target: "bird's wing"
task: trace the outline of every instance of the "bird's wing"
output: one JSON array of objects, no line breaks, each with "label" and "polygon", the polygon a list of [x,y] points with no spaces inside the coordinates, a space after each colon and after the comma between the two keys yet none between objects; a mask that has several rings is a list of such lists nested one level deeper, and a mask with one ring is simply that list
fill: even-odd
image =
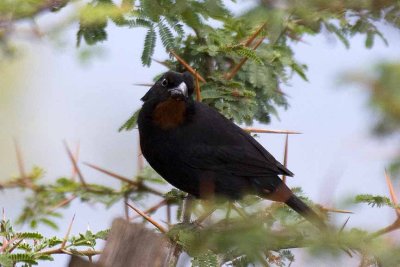
[{"label": "bird's wing", "polygon": [[261,157],[256,155],[252,155],[250,151],[246,151],[246,148],[235,146],[218,146],[198,145],[191,148],[191,152],[185,155],[182,159],[186,165],[192,168],[207,171],[211,171],[223,173],[228,173],[232,175],[244,177],[251,177],[274,176],[278,175],[282,173],[276,164],[272,164]]},{"label": "bird's wing", "polygon": [[282,174],[290,176],[294,176],[294,174],[283,165],[274,158],[266,149],[251,136],[246,132],[244,130],[240,129],[241,133],[242,136],[267,159],[270,162],[274,162],[276,166],[279,170],[279,174]]},{"label": "bird's wing", "polygon": [[196,103],[196,114],[192,124],[195,129],[190,131],[193,139],[197,143],[196,148],[192,147],[193,142],[186,146],[191,148],[185,160],[192,167],[218,170],[231,169],[242,176],[258,174],[277,175],[281,174],[291,176],[294,174],[276,160],[271,154],[248,133],[213,109],[201,103]]}]

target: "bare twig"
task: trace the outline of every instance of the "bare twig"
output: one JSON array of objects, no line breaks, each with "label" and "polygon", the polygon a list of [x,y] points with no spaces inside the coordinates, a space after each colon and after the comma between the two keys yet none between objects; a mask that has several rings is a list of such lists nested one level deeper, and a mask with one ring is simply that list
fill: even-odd
[{"label": "bare twig", "polygon": [[[160,208],[167,204],[167,200],[165,199],[164,199],[155,205],[151,207],[145,211],[143,212],[146,214],[150,214],[156,211]],[[133,219],[134,219],[140,216],[141,215],[137,215],[132,218]]]},{"label": "bare twig", "polygon": [[248,132],[257,133],[265,133],[282,134],[301,134],[301,132],[285,130],[279,130],[263,129],[250,127],[246,127],[242,129]]},{"label": "bare twig", "polygon": [[0,184],[0,189],[5,188],[25,187],[30,189],[34,191],[36,191],[38,188],[32,181],[31,177],[28,176],[25,169],[23,157],[19,146],[16,140],[14,140],[15,151],[16,153],[17,161],[20,177],[18,178],[3,184]]},{"label": "bare twig", "polygon": [[182,223],[190,223],[191,217],[192,209],[194,198],[192,195],[188,194],[187,195],[183,202],[182,203],[183,207],[182,208],[182,217],[181,219]]},{"label": "bare twig", "polygon": [[139,86],[147,87],[151,87],[155,84],[149,83],[135,83],[132,85]]},{"label": "bare twig", "polygon": [[231,207],[242,217],[246,219],[250,218],[249,217],[241,208],[237,207],[237,206],[234,202]]},{"label": "bare twig", "polygon": [[133,186],[137,187],[138,190],[146,191],[155,195],[159,196],[163,196],[164,194],[152,188],[151,188],[140,182],[137,182],[125,177],[120,175],[104,169],[95,165],[84,162],[83,164],[84,164],[105,174],[109,176],[119,180],[127,183]]},{"label": "bare twig", "polygon": [[163,233],[166,233],[167,231],[166,229],[154,220],[149,216],[137,208],[133,206],[126,202],[125,204],[128,206],[143,217],[146,220],[152,224]]},{"label": "bare twig", "polygon": [[115,173],[104,169],[95,165],[85,162],[82,163],[92,168],[109,176],[126,183],[130,184],[130,185],[138,187],[139,185],[139,183],[134,181],[130,179]]},{"label": "bare twig", "polygon": [[13,252],[24,239],[21,239],[17,241],[7,252],[9,253]]},{"label": "bare twig", "polygon": [[[390,177],[387,172],[387,170],[384,171],[386,172],[384,172],[387,185],[389,189],[390,196],[393,204],[396,206],[398,205],[398,200],[395,193],[392,182],[391,181]],[[398,218],[400,218],[400,208],[396,208],[395,211]]]},{"label": "bare twig", "polygon": [[[284,157],[283,164],[285,168],[287,168],[288,152],[288,136],[290,135],[286,134],[285,144],[284,151]],[[283,183],[286,183],[286,175],[283,175],[282,177]]]},{"label": "bare twig", "polygon": [[347,224],[350,218],[351,217],[347,217],[346,221],[344,223],[341,227],[339,231],[339,233],[343,232],[343,231]]},{"label": "bare twig", "polygon": [[265,27],[267,23],[266,22],[264,23],[250,36],[244,44],[247,47],[249,47],[255,39]]},{"label": "bare twig", "polygon": [[321,209],[326,212],[340,213],[347,214],[353,214],[353,212],[351,211],[339,209],[334,208],[322,207],[321,205]]},{"label": "bare twig", "polygon": [[66,149],[68,155],[72,163],[74,168],[75,168],[76,172],[81,183],[84,188],[87,189],[87,183],[86,183],[84,178],[72,153],[68,146],[68,145],[65,140],[64,143],[64,145]]},{"label": "bare twig", "polygon": [[72,255],[83,256],[93,256],[98,255],[102,253],[102,251],[89,249],[87,250],[72,250],[72,251],[64,249],[52,249],[54,250],[49,250],[40,252],[37,254],[41,255],[45,255],[62,254]]},{"label": "bare twig", "polygon": [[16,140],[14,140],[14,145],[17,158],[17,160],[20,176],[22,179],[26,179],[27,177],[24,165],[22,154],[19,146]]},{"label": "bare twig", "polygon": [[171,223],[171,205],[168,203],[166,206],[166,211],[167,215],[166,213],[167,219],[167,223],[170,227]]},{"label": "bare twig", "polygon": [[75,215],[76,214],[74,214],[69,225],[65,236],[61,244],[60,249],[64,249],[68,240],[72,227],[73,221],[74,223]]},{"label": "bare twig", "polygon": [[[79,160],[80,147],[80,143],[78,141],[76,148],[74,155],[73,155],[75,162],[78,162]],[[73,166],[71,178],[74,180],[75,180],[77,173],[77,169]]]},{"label": "bare twig", "polygon": [[394,231],[400,228],[400,220],[398,217],[395,222],[388,226],[375,232],[370,235],[370,238],[372,238],[380,236]]},{"label": "bare twig", "polygon": [[210,209],[196,219],[195,223],[200,224],[205,220],[211,216],[216,210],[216,208],[214,207]]},{"label": "bare twig", "polygon": [[1,247],[0,248],[0,252],[2,252],[6,250],[9,245],[10,245],[18,239],[18,237],[16,236],[14,237],[9,240],[8,241],[6,237],[3,237],[3,243]]},{"label": "bare twig", "polygon": [[169,69],[172,67],[171,65],[166,63],[167,62],[162,61],[152,58],[152,60],[161,65]]},{"label": "bare twig", "polygon": [[200,81],[204,83],[206,82],[204,78],[198,73],[184,60],[180,57],[172,50],[170,50],[170,53],[186,68],[193,76],[197,77]]},{"label": "bare twig", "polygon": [[77,198],[77,196],[75,195],[73,195],[61,201],[60,202],[49,209],[48,212],[52,212],[59,208],[60,208],[68,204],[73,201],[73,200]]},{"label": "bare twig", "polygon": [[[238,64],[234,66],[232,70],[225,75],[225,77],[227,80],[231,80],[238,72],[245,63],[247,62],[248,58],[246,57],[242,59]],[[253,48],[253,50],[256,50],[262,43],[266,37],[265,36],[261,38],[260,39],[255,45]]]},{"label": "bare twig", "polygon": [[[395,208],[396,215],[397,217],[395,221],[390,225],[375,232],[370,235],[370,238],[372,238],[380,236],[394,231],[400,229],[400,208]],[[385,171],[385,177],[387,185],[389,189],[390,196],[393,204],[396,206],[398,205],[398,201],[392,184],[391,179],[386,170]]]},{"label": "bare twig", "polygon": [[196,100],[199,102],[201,102],[201,93],[199,81],[198,75],[196,75],[195,78],[196,88],[195,86],[196,90]]}]

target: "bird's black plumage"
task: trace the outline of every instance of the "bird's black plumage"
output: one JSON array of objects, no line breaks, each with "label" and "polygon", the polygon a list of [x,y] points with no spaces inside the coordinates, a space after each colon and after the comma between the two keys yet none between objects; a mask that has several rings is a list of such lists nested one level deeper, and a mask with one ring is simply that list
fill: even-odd
[{"label": "bird's black plumage", "polygon": [[273,156],[250,135],[218,112],[202,103],[194,101],[191,97],[194,89],[192,75],[185,73],[167,72],[160,78],[142,99],[144,103],[140,112],[138,121],[142,153],[151,166],[164,178],[174,186],[197,197],[222,196],[232,199],[239,199],[246,194],[255,194],[265,198],[286,203],[306,217],[318,218],[316,214],[290,191],[288,187],[282,182],[278,175],[292,176],[294,174],[276,160]]}]

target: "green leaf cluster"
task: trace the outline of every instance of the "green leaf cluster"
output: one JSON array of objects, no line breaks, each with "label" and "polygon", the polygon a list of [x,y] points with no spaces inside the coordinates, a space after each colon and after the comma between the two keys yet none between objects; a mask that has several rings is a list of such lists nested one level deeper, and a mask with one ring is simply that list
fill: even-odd
[{"label": "green leaf cluster", "polygon": [[[38,265],[40,261],[53,261],[52,253],[58,253],[54,248],[62,244],[64,240],[57,237],[52,237],[48,238],[37,232],[18,232],[14,230],[9,220],[4,219],[0,221],[0,248],[0,265],[4,267],[9,267],[20,266],[29,267],[34,265]],[[63,250],[71,254],[81,255],[81,253],[76,247],[83,247],[94,250],[96,244],[96,240],[104,239],[110,230],[106,230],[94,233],[89,230],[87,230],[85,234],[80,234],[77,236],[73,236],[68,240],[66,240]]]}]

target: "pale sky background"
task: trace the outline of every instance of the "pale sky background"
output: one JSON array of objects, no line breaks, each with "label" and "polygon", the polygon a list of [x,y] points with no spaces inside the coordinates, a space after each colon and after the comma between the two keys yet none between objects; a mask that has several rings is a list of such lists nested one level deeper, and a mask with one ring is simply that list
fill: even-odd
[{"label": "pale sky background", "polygon": [[[13,146],[13,138],[17,139],[21,146],[27,166],[39,165],[47,170],[46,181],[71,173],[71,166],[62,144],[65,139],[73,148],[79,140],[81,147],[80,160],[90,162],[130,177],[136,172],[137,131],[118,133],[117,129],[140,105],[140,98],[148,88],[133,86],[134,83],[150,82],[155,75],[167,69],[155,63],[149,68],[142,67],[140,59],[145,31],[138,29],[120,29],[113,26],[108,27],[108,41],[98,46],[99,56],[92,59],[86,64],[78,60],[78,52],[75,46],[76,26],[65,32],[63,39],[56,42],[45,37],[40,40],[20,41],[20,54],[17,60],[0,63],[0,176],[2,180],[18,173]],[[290,109],[280,112],[280,121],[273,117],[272,124],[259,126],[264,128],[296,130],[304,134],[290,137],[288,166],[296,175],[289,179],[289,186],[301,186],[306,194],[318,203],[354,210],[348,227],[359,226],[370,229],[377,229],[394,221],[394,212],[388,209],[372,209],[362,205],[355,207],[345,207],[342,200],[348,196],[363,193],[388,195],[383,172],[397,148],[395,140],[379,140],[369,135],[374,116],[367,107],[367,96],[364,90],[351,86],[338,86],[338,75],[354,70],[367,69],[381,60],[399,61],[400,33],[388,28],[382,28],[390,45],[386,46],[378,39],[371,50],[364,48],[364,37],[356,37],[351,40],[351,48],[347,49],[339,42],[328,36],[306,37],[304,43],[293,45],[297,60],[308,65],[309,83],[296,77],[291,82],[291,86],[282,86],[283,91],[289,95]],[[122,203],[106,211],[101,205],[89,206],[76,201],[65,213],[65,221],[61,223],[61,234],[44,228],[38,229],[49,235],[63,236],[72,215],[76,213],[73,234],[84,230],[89,226],[94,232],[108,227],[112,219],[123,214]],[[16,190],[0,191],[0,206],[4,207],[8,218],[15,219],[23,206],[24,194]],[[284,135],[263,135],[258,139],[278,160],[283,158]],[[86,180],[102,184],[119,185],[114,181],[81,165]],[[62,266],[67,260],[67,256],[56,256],[56,263],[43,264],[39,266]],[[158,44],[154,58],[163,60],[167,55]],[[291,266],[302,266],[309,259],[301,258]],[[338,223],[344,222],[346,215],[334,215]],[[42,23],[52,19],[46,16]]]}]

